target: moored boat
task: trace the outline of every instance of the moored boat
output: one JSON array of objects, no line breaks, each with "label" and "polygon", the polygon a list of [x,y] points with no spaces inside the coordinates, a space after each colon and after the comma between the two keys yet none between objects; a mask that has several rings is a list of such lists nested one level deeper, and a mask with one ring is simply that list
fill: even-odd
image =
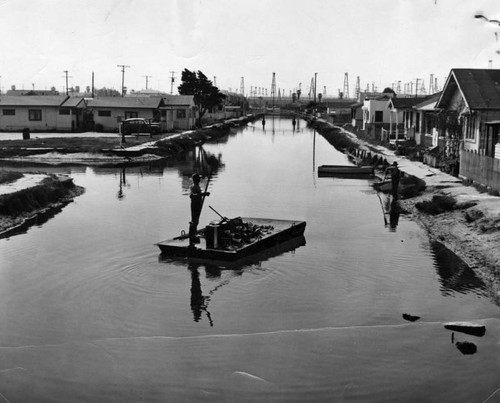
[{"label": "moored boat", "polygon": [[372,176],[374,173],[374,168],[371,166],[366,166],[344,165],[322,165],[318,167],[318,175],[321,176]]},{"label": "moored boat", "polygon": [[189,236],[185,234],[156,244],[160,249],[163,256],[196,258],[223,261],[235,261],[264,251],[303,235],[306,225],[306,221],[270,219],[251,217],[240,217],[232,219],[223,219],[217,222],[213,222],[196,233],[200,243],[190,246]]}]

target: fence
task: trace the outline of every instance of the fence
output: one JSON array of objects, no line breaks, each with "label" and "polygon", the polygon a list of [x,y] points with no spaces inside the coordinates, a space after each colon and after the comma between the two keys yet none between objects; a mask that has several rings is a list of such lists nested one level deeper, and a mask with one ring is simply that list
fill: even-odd
[{"label": "fence", "polygon": [[464,177],[482,185],[487,186],[496,191],[500,191],[500,159],[480,155],[475,152],[462,149],[460,153],[460,176]]}]

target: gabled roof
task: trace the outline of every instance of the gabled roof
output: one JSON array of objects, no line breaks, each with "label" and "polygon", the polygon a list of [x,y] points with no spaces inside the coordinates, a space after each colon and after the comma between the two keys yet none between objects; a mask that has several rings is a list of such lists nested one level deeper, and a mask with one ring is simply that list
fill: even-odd
[{"label": "gabled roof", "polygon": [[84,98],[82,97],[70,97],[63,103],[62,107],[86,107],[86,102]]},{"label": "gabled roof", "polygon": [[421,102],[415,105],[414,108],[418,110],[433,110],[436,108],[436,104],[441,95],[441,91],[436,93],[428,96]]},{"label": "gabled roof", "polygon": [[396,109],[411,109],[416,105],[423,101],[425,97],[407,97],[403,98],[395,97],[388,102],[393,105],[391,106]]},{"label": "gabled roof", "polygon": [[500,109],[500,70],[496,69],[467,69],[452,69],[446,83],[441,95],[436,105],[437,108],[446,108],[449,104],[454,94],[457,90],[461,93],[469,109]]},{"label": "gabled roof", "polygon": [[65,95],[34,95],[24,96],[14,95],[10,96],[8,95],[6,96],[0,96],[0,107],[5,106],[5,107],[10,106],[22,106],[31,107],[40,106],[38,107],[47,106],[51,106],[58,107],[69,97]]},{"label": "gabled roof", "polygon": [[95,97],[87,100],[88,106],[94,108],[123,108],[146,109],[151,109],[158,108],[163,105],[163,97]]}]

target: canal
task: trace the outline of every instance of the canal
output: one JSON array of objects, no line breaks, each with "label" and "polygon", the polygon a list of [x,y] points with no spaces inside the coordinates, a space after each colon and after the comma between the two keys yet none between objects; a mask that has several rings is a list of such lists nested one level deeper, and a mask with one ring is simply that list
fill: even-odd
[{"label": "canal", "polygon": [[[0,240],[0,396],[7,401],[231,401],[368,401],[372,402],[405,401],[467,402],[499,399],[495,392],[500,386],[499,309],[489,297],[484,285],[464,263],[427,237],[424,231],[402,214],[391,226],[381,210],[390,200],[372,190],[372,179],[318,178],[317,167],[323,164],[349,164],[349,160],[300,120],[295,128],[290,119],[267,118],[265,128],[257,121],[218,142],[203,145],[180,161],[171,161],[161,167],[109,168],[64,167],[51,170],[71,175],[87,191],[50,220],[19,235]],[[201,221],[202,225],[219,218],[209,205],[226,217],[246,216],[306,220],[305,243],[276,256],[267,256],[230,271],[207,263],[192,263],[162,258],[154,243],[177,235],[189,227],[189,175],[202,157],[217,161],[218,168],[212,172]],[[486,325],[487,331],[483,338],[445,330],[443,322],[474,320]],[[464,356],[454,345],[457,341],[474,342],[478,353]],[[402,319],[403,312],[422,317],[414,323]]]}]

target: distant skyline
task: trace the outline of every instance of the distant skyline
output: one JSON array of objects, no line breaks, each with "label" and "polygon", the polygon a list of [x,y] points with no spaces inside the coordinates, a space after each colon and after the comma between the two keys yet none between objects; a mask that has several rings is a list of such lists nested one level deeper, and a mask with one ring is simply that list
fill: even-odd
[{"label": "distant skyline", "polygon": [[500,21],[500,3],[496,0],[410,0],[251,0],[88,0],[83,2],[74,0],[0,0],[0,9],[3,19],[0,29],[0,86],[3,94],[14,85],[19,89],[50,89],[53,85],[60,92],[65,92],[67,70],[69,87],[79,86],[82,91],[91,84],[94,71],[96,88],[108,87],[121,91],[122,74],[120,64],[125,66],[125,84],[129,92],[147,88],[170,93],[172,72],[175,78],[173,93],[177,91],[183,69],[200,70],[221,89],[239,92],[243,77],[246,96],[252,87],[267,88],[270,94],[273,71],[276,77],[276,88],[287,95],[301,86],[303,95],[307,95],[313,77],[317,72],[317,91],[335,97],[344,89],[345,75],[348,74],[349,95],[353,97],[358,76],[361,89],[376,87],[380,91],[401,82],[401,93],[405,84],[419,80],[428,90],[431,73],[441,88],[451,68],[500,68],[500,26],[474,17],[477,13]]}]

